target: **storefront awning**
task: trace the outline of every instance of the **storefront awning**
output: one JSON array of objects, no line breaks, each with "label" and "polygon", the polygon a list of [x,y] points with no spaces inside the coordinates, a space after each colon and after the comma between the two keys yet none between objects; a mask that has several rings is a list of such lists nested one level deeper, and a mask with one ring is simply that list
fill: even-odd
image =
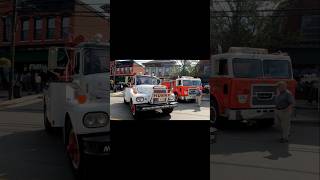
[{"label": "storefront awning", "polygon": [[[15,63],[32,64],[47,64],[48,60],[48,52],[47,50],[44,50],[40,51],[20,51],[16,52],[15,61]],[[65,56],[65,54],[63,53],[59,53],[59,57],[58,58],[59,60],[64,58]],[[8,53],[4,55],[5,58],[10,59],[11,59],[11,55],[12,54]]]},{"label": "storefront awning", "polygon": [[0,57],[0,68],[3,67],[11,67],[11,61],[8,59],[4,57]]}]

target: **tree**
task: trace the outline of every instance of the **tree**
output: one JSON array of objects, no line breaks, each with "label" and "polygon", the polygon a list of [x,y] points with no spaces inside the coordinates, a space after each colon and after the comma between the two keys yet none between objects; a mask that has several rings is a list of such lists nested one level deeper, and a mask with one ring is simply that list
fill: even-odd
[{"label": "tree", "polygon": [[178,70],[178,75],[181,76],[198,76],[198,73],[196,64],[197,64],[199,60],[176,60],[178,65],[180,65],[180,68]]},{"label": "tree", "polygon": [[[289,44],[299,40],[299,33],[283,33],[283,27],[289,15],[287,11],[280,11],[291,6],[296,0],[291,1],[287,0],[273,0],[267,1],[245,0],[234,1],[228,0],[223,1],[219,0],[211,0],[211,49],[214,54],[219,52],[218,47],[221,46],[223,52],[227,51],[230,46],[245,46],[261,48],[276,49],[283,47],[285,44]],[[278,11],[271,11],[276,10]]]}]

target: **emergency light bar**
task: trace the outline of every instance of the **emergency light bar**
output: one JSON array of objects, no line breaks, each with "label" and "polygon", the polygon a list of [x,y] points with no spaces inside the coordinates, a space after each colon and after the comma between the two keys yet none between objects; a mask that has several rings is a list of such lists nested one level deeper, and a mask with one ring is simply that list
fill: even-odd
[{"label": "emergency light bar", "polygon": [[268,54],[268,50],[267,49],[259,48],[242,47],[230,47],[228,52],[231,53],[241,53],[256,54]]}]

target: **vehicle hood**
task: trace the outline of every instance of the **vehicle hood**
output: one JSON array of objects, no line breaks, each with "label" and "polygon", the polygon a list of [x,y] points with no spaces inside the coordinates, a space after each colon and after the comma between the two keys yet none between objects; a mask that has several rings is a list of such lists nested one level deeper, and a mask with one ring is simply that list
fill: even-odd
[{"label": "vehicle hood", "polygon": [[166,86],[162,85],[137,85],[136,88],[138,92],[138,93],[143,94],[152,94],[154,89],[157,88],[166,89]]}]

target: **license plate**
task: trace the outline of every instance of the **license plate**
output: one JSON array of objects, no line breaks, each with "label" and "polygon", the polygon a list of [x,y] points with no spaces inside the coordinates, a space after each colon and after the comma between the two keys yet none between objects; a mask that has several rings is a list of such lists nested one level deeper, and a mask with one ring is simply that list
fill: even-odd
[{"label": "license plate", "polygon": [[163,97],[161,98],[157,98],[157,101],[159,102],[163,102],[167,99]]},{"label": "license plate", "polygon": [[154,97],[157,98],[166,97],[166,94],[154,94]]}]

